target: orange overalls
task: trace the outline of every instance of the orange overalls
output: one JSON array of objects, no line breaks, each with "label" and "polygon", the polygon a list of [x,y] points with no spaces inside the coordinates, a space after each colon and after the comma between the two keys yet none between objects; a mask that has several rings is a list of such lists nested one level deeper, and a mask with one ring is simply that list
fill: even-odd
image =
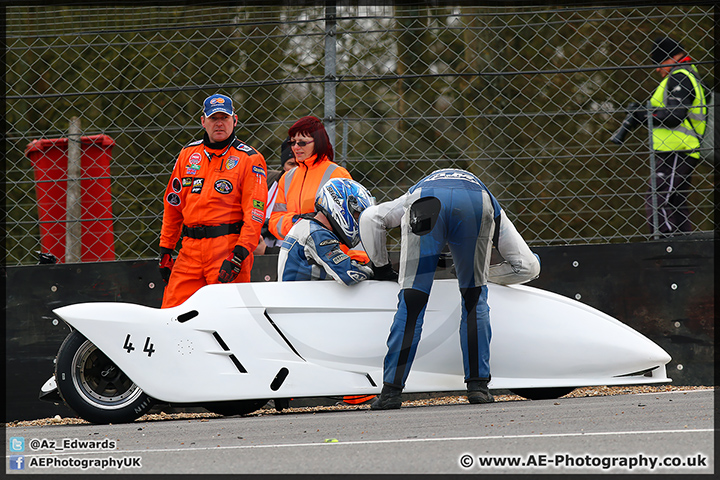
[{"label": "orange overalls", "polygon": [[223,262],[232,253],[234,246],[239,245],[248,251],[248,256],[243,260],[240,272],[234,283],[249,282],[251,269],[254,261],[253,252],[257,245],[265,215],[265,204],[267,199],[266,164],[263,155],[235,138],[227,147],[221,150],[210,149],[200,140],[187,145],[181,152],[176,162],[164,196],[164,213],[159,247],[174,249],[182,234],[182,245],[164,293],[162,308],[179,305],[204,285],[218,283],[218,275]]},{"label": "orange overalls", "polygon": [[[340,166],[323,156],[320,162],[315,163],[316,154],[304,161],[299,161],[297,167],[287,172],[281,177],[275,202],[269,221],[269,231],[279,240],[283,240],[294,224],[293,217],[305,213],[311,213],[315,211],[315,198],[321,187],[329,180],[333,178],[342,178],[353,179],[344,167]],[[341,249],[355,260],[365,263],[369,261],[366,252],[357,250],[349,250],[345,245],[341,244]]]}]

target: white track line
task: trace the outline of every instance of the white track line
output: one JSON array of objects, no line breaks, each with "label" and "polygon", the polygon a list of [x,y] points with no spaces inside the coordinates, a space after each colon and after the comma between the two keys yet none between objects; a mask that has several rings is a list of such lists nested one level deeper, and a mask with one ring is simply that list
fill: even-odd
[{"label": "white track line", "polygon": [[699,433],[714,432],[714,429],[685,429],[681,430],[633,431],[545,434],[460,437],[414,439],[365,440],[330,443],[323,442],[286,444],[256,445],[217,446],[213,447],[198,447],[134,450],[101,450],[81,452],[76,451],[70,452],[55,452],[26,454],[25,457],[57,455],[73,455],[124,454],[161,453],[217,450],[236,450],[270,448],[288,448],[330,446],[349,446],[382,444],[407,443],[443,442],[452,441],[493,440],[512,439],[545,438],[595,436],[669,434],[686,433]]}]

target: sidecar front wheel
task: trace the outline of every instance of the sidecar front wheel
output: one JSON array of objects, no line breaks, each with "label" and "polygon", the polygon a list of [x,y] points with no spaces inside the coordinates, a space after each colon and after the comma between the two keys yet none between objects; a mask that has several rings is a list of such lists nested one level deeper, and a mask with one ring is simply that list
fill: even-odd
[{"label": "sidecar front wheel", "polygon": [[99,424],[131,422],[146,413],[154,405],[154,400],[146,394],[131,380],[100,350],[90,341],[77,331],[73,331],[66,337],[57,354],[55,374],[58,388],[65,402],[79,415],[87,421]]}]

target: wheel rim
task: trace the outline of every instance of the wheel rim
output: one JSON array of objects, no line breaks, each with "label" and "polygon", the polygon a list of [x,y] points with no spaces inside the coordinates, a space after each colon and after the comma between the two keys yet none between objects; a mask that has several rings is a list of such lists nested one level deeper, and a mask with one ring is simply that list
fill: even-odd
[{"label": "wheel rim", "polygon": [[89,402],[99,408],[110,410],[121,408],[133,402],[144,392],[136,385],[102,352],[91,341],[85,341],[76,352],[73,359],[72,379],[77,392]]}]

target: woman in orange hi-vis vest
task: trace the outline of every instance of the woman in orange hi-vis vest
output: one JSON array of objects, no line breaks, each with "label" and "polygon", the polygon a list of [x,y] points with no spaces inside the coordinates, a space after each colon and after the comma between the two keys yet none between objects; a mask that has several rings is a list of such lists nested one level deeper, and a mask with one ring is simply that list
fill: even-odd
[{"label": "woman in orange hi-vis vest", "polygon": [[[269,230],[279,240],[283,240],[301,214],[314,212],[316,195],[327,181],[333,178],[352,178],[348,171],[334,162],[334,152],[327,133],[319,118],[312,116],[305,116],[294,123],[288,131],[291,141],[289,142],[297,163],[297,167],[285,173],[280,180],[276,199],[269,221]],[[360,263],[367,263],[369,259],[363,250],[349,250],[345,246],[344,251]]]},{"label": "woman in orange hi-vis vest", "polygon": [[[280,180],[274,206],[269,221],[269,230],[279,240],[283,240],[292,227],[298,220],[302,214],[315,212],[315,199],[324,184],[332,178],[343,178],[352,179],[348,171],[334,162],[334,151],[322,122],[315,116],[306,116],[298,120],[289,128],[290,145],[298,166],[283,174]],[[369,263],[369,258],[363,250],[350,250],[342,243],[339,247],[353,259],[361,263]],[[376,395],[350,395],[343,398],[346,403],[359,404],[373,399]]]}]

